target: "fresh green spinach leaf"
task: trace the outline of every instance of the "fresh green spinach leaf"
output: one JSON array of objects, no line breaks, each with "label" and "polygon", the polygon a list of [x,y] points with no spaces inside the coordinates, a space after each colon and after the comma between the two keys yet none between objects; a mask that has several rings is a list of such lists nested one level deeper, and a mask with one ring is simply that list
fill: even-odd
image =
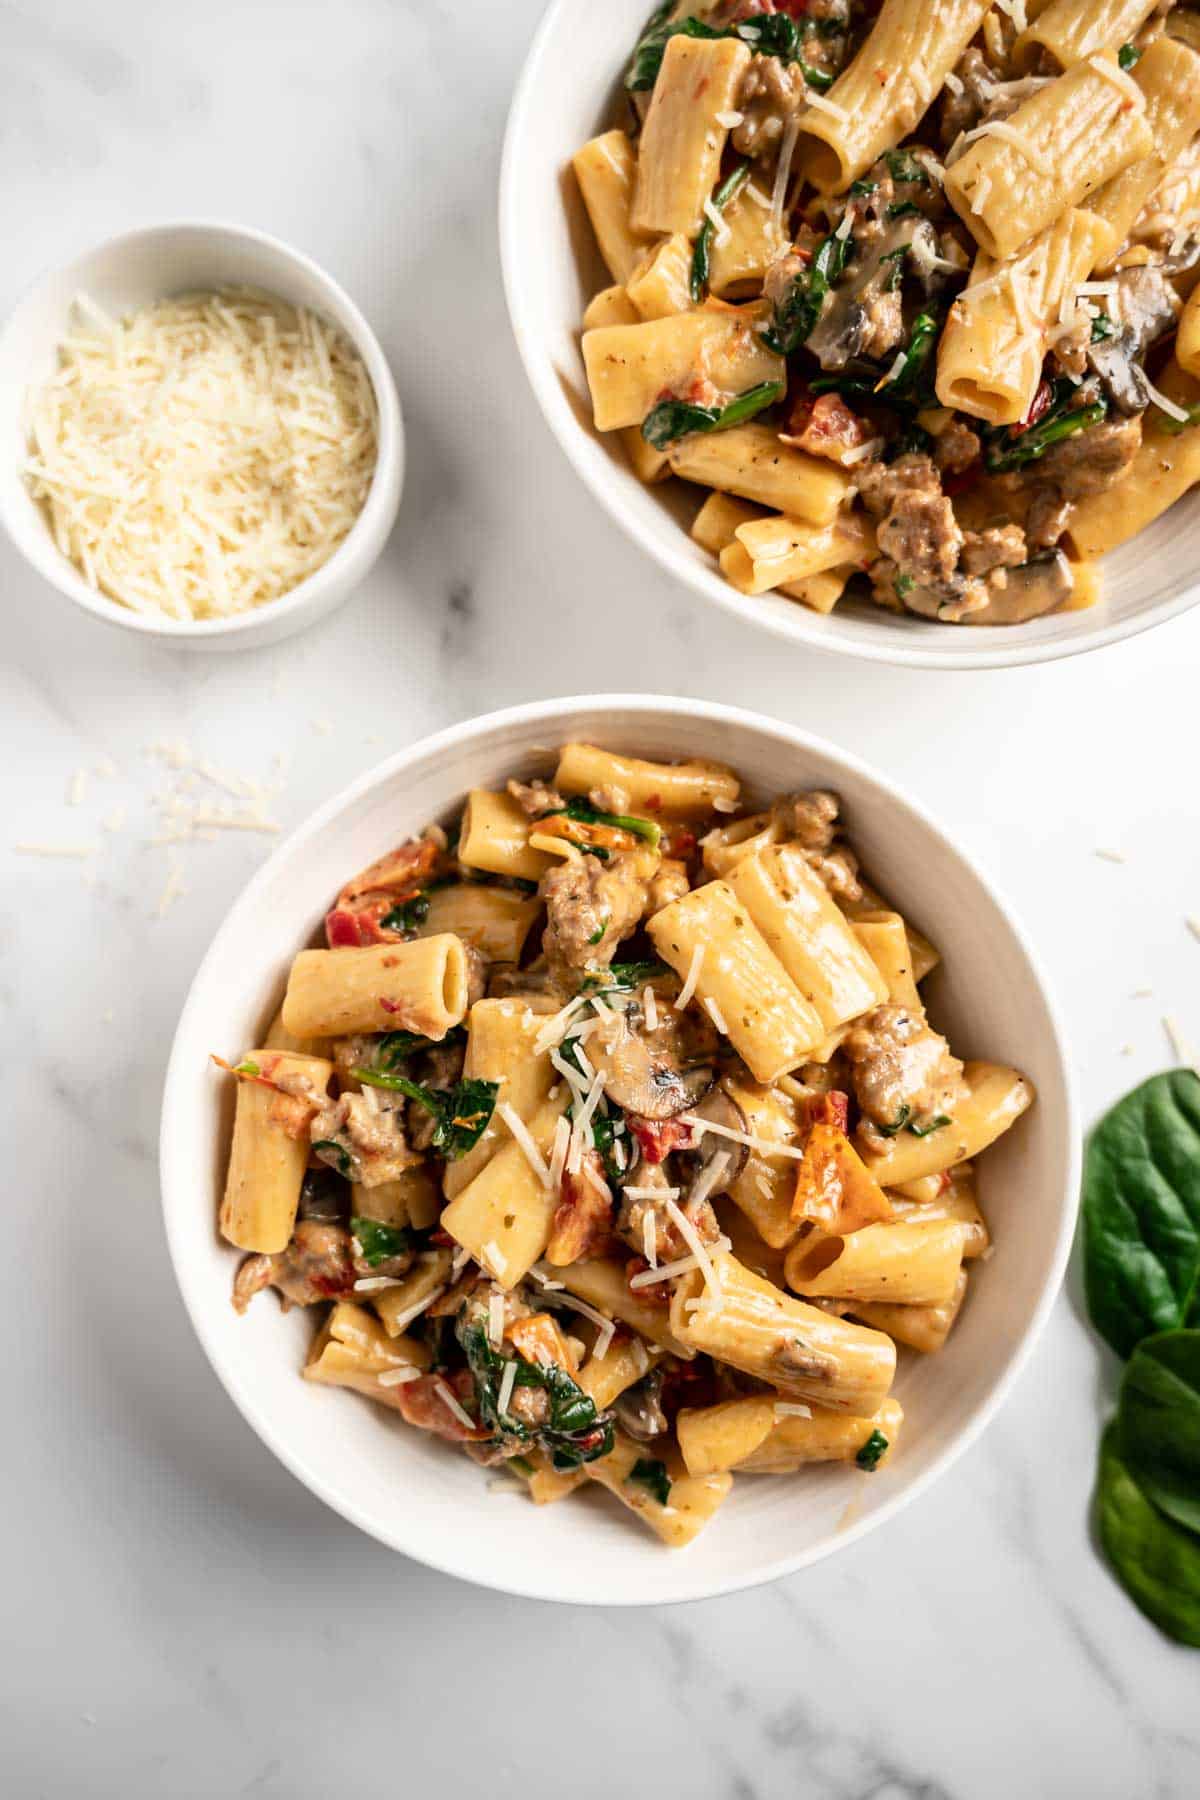
[{"label": "fresh green spinach leaf", "polygon": [[580,992],[593,993],[598,990],[609,991],[629,991],[667,973],[667,965],[657,961],[633,961],[629,962],[614,962],[609,968],[586,976],[581,984]]},{"label": "fresh green spinach leaf", "polygon": [[868,1472],[875,1472],[888,1447],[889,1441],[883,1433],[874,1429],[856,1454],[855,1460],[858,1467]]},{"label": "fresh green spinach leaf", "polygon": [[985,465],[992,473],[1018,470],[1041,458],[1057,443],[1103,421],[1107,417],[1108,403],[1104,397],[1085,405],[1076,404],[1079,384],[1064,378],[1052,383],[1050,405],[1040,419],[1028,426],[988,428],[984,434],[986,440]]},{"label": "fresh green spinach leaf", "polygon": [[787,289],[776,304],[772,321],[762,336],[767,347],[778,354],[789,356],[795,353],[807,339],[817,324],[826,297],[845,269],[850,252],[850,236],[833,232],[822,241],[808,266],[793,277]]},{"label": "fresh green spinach leaf", "polygon": [[576,822],[602,825],[625,831],[657,846],[662,834],[661,828],[657,823],[638,816],[613,814],[597,809],[581,798],[574,797],[569,799],[564,807],[555,809],[539,816],[546,817],[564,816]]},{"label": "fresh green spinach leaf", "polygon": [[1141,58],[1142,52],[1132,43],[1124,43],[1118,51],[1118,60],[1119,66],[1124,72],[1133,68]]},{"label": "fresh green spinach leaf", "polygon": [[1139,1608],[1168,1636],[1183,1644],[1200,1648],[1200,1538],[1163,1515],[1146,1497],[1122,1458],[1116,1422],[1110,1424],[1102,1438],[1096,1496],[1097,1526],[1102,1547],[1114,1573]]},{"label": "fresh green spinach leaf", "polygon": [[1132,1354],[1123,1377],[1117,1420],[1119,1456],[1148,1499],[1172,1521],[1200,1535],[1200,1330],[1180,1330],[1159,1334],[1143,1341]]},{"label": "fresh green spinach leaf", "polygon": [[401,1093],[423,1107],[436,1120],[431,1146],[448,1161],[456,1160],[475,1147],[491,1119],[500,1085],[496,1082],[474,1079],[462,1081],[452,1089],[432,1089],[400,1075],[358,1065],[349,1072],[362,1084]]},{"label": "fresh green spinach leaf", "polygon": [[349,1179],[352,1171],[352,1161],[348,1152],[334,1140],[315,1140],[311,1146],[313,1152],[318,1154],[344,1178]]},{"label": "fresh green spinach leaf", "polygon": [[631,1468],[628,1480],[646,1487],[658,1504],[664,1506],[668,1505],[672,1485],[665,1463],[659,1459],[638,1458]]},{"label": "fresh green spinach leaf", "polygon": [[884,1125],[876,1123],[874,1128],[878,1135],[888,1138],[894,1138],[904,1129],[912,1115],[912,1107],[906,1103],[901,1103],[895,1119],[889,1124]]},{"label": "fresh green spinach leaf", "polygon": [[495,1351],[489,1341],[486,1325],[476,1309],[467,1306],[460,1314],[455,1330],[475,1382],[480,1420],[500,1437],[541,1446],[558,1470],[569,1470],[608,1454],[614,1445],[613,1414],[598,1412],[593,1400],[583,1392],[566,1369],[557,1364],[536,1364],[516,1356],[512,1389],[533,1388],[545,1390],[549,1402],[545,1422],[533,1426],[498,1404],[508,1358]]},{"label": "fresh green spinach leaf", "polygon": [[[696,238],[690,267],[689,284],[690,298],[697,304],[703,300],[708,288],[714,220],[707,210],[704,219]],[[718,186],[712,197],[712,208],[719,216],[736,196],[749,178],[752,165],[748,159],[733,170]]]},{"label": "fresh green spinach leaf", "polygon": [[366,1217],[355,1216],[350,1219],[351,1234],[358,1240],[364,1261],[373,1268],[388,1260],[405,1254],[412,1248],[415,1241],[414,1233],[408,1227],[394,1227]]},{"label": "fresh green spinach leaf", "polygon": [[781,382],[766,382],[749,389],[724,408],[705,407],[674,399],[660,401],[647,416],[641,428],[644,439],[655,448],[663,450],[683,436],[728,429],[744,422],[783,397],[787,387]]},{"label": "fresh green spinach leaf", "polygon": [[1185,1326],[1194,1315],[1200,1286],[1200,1079],[1188,1069],[1156,1075],[1117,1103],[1095,1128],[1087,1148],[1083,1188],[1084,1277],[1088,1306],[1094,1325],[1119,1355],[1127,1358],[1144,1336]]}]

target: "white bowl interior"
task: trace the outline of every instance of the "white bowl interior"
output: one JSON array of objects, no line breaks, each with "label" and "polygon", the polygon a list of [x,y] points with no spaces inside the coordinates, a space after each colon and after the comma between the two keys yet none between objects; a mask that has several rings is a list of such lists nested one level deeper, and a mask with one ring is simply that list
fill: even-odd
[{"label": "white bowl interior", "polygon": [[[178,1030],[166,1085],[161,1150],[165,1216],[176,1272],[194,1323],[221,1380],[250,1422],[301,1479],[358,1526],[418,1559],[485,1585],[557,1600],[631,1604],[693,1598],[751,1584],[810,1562],[884,1520],[961,1450],[981,1426],[1027,1350],[1057,1290],[1073,1227],[1077,1179],[1074,1119],[1061,1042],[1041,978],[1008,911],[926,817],[863,767],[790,728],[728,709],[693,702],[617,699],[528,706],[450,731],[380,766],[328,806],[274,856],[234,907],[196,978]],[[997,1241],[994,1258],[973,1273],[967,1305],[945,1356],[924,1360],[904,1352],[896,1389],[908,1417],[896,1464],[869,1478],[845,1466],[818,1467],[797,1478],[742,1479],[717,1519],[686,1552],[667,1552],[609,1497],[593,1492],[542,1510],[488,1493],[486,1475],[464,1458],[357,1396],[311,1386],[298,1377],[314,1324],[299,1310],[284,1318],[268,1296],[237,1319],[228,1298],[237,1258],[216,1236],[215,1223],[229,1125],[227,1088],[208,1063],[210,1051],[230,1057],[252,1046],[277,1004],[292,953],[308,941],[341,881],[397,841],[455,806],[466,788],[553,766],[547,750],[573,736],[663,759],[700,754],[728,761],[760,796],[817,783],[841,792],[855,843],[874,879],[943,950],[946,968],[930,979],[934,1010],[959,1052],[1011,1060],[1033,1077],[1039,1103],[982,1163],[982,1201]]]},{"label": "white bowl interior", "polygon": [[1200,598],[1194,575],[1200,556],[1200,501],[1190,495],[1144,533],[1104,562],[1102,603],[1089,610],[1056,614],[1018,627],[957,628],[886,612],[866,601],[846,601],[826,618],[781,597],[744,598],[722,580],[711,558],[685,535],[702,493],[676,482],[649,489],[635,479],[618,438],[594,432],[579,343],[583,307],[611,279],[599,258],[570,166],[571,155],[591,136],[621,119],[619,81],[650,7],[649,0],[613,0],[599,8],[589,0],[554,0],[536,38],[513,103],[501,184],[501,247],[510,313],[521,355],[546,418],[570,460],[594,495],[645,551],[679,579],[740,617],[800,643],[880,660],[933,667],[982,667],[1047,660],[1098,646],[1167,619]]},{"label": "white bowl interior", "polygon": [[[344,291],[313,262],[278,241],[254,231],[199,221],[150,228],[109,240],[42,278],[27,292],[0,333],[0,520],[24,555],[47,580],[98,616],[126,627],[176,639],[276,636],[297,611],[316,617],[346,592],[338,577],[360,578],[379,551],[396,514],[403,471],[402,427],[393,381],[374,335]],[[255,286],[329,317],[343,329],[363,357],[377,396],[380,423],[378,467],[364,509],[345,541],[321,570],[283,598],[229,620],[187,622],[143,617],[95,592],[55,544],[42,511],[31,497],[20,471],[28,452],[26,425],[28,391],[46,380],[57,367],[57,349],[76,298],[84,292],[114,318],[154,300],[187,291],[230,285]]]}]

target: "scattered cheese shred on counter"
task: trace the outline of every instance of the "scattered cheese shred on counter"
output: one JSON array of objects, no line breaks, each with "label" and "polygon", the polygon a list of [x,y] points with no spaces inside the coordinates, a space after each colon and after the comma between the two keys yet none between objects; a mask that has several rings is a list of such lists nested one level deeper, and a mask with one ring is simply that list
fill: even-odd
[{"label": "scattered cheese shred on counter", "polygon": [[32,494],[43,506],[56,543],[94,588],[139,613],[189,620],[231,617],[278,598],[320,569],[347,536],[365,502],[377,461],[375,397],[362,360],[343,334],[316,314],[255,290],[229,289],[156,302],[116,322],[81,295],[59,349],[58,371],[27,399],[29,455],[23,470]]}]

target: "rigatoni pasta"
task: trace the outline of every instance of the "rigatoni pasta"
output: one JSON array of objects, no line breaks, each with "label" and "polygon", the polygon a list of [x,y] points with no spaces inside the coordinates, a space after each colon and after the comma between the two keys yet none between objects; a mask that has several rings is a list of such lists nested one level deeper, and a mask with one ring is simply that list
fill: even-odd
[{"label": "rigatoni pasta", "polygon": [[627,114],[581,152],[580,186],[617,288],[606,287],[584,311],[583,361],[597,429],[620,434],[639,481],[703,488],[691,531],[731,588],[750,599],[792,600],[821,614],[865,596],[894,613],[994,628],[1095,604],[1101,591],[1091,556],[1149,522],[1198,478],[1186,448],[1171,458],[1170,480],[1143,480],[1142,440],[1195,430],[1200,408],[1177,401],[1159,378],[1180,311],[1200,272],[1200,208],[1193,164],[1200,149],[1200,30],[1166,0],[1055,0],[996,8],[981,0],[884,0],[878,8],[758,9],[739,0],[669,1],[650,17],[626,71]]},{"label": "rigatoni pasta", "polygon": [[[903,1412],[892,1391],[899,1355],[940,1353],[990,1246],[972,1161],[1032,1100],[1025,1078],[997,1064],[961,1064],[930,1022],[919,985],[937,954],[861,874],[832,793],[746,794],[737,772],[716,760],[671,761],[579,741],[528,754],[525,777],[467,795],[461,809],[348,880],[326,918],[327,948],[299,952],[272,1045],[220,1066],[237,1087],[220,1232],[241,1253],[232,1295],[240,1311],[263,1289],[322,1314],[303,1372],[313,1384],[351,1389],[490,1466],[506,1466],[535,1505],[561,1503],[594,1484],[671,1547],[684,1547],[711,1520],[742,1473],[789,1475],[822,1460],[873,1472],[894,1456]],[[728,502],[713,531],[740,522]]]}]

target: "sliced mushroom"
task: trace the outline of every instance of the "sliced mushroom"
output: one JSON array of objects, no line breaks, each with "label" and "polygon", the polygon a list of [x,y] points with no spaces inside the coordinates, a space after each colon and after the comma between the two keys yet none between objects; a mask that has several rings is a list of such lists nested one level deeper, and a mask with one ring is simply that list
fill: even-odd
[{"label": "sliced mushroom", "polygon": [[[749,1147],[719,1132],[704,1132],[695,1151],[678,1153],[687,1173],[685,1207],[692,1206],[728,1190],[744,1169],[749,1157]],[[715,1087],[693,1111],[696,1117],[730,1130],[747,1133],[749,1129],[744,1110],[724,1087]]]},{"label": "sliced mushroom", "polygon": [[623,1393],[613,1405],[618,1422],[629,1435],[639,1441],[646,1442],[669,1430],[669,1422],[662,1408],[663,1371],[657,1367]]},{"label": "sliced mushroom", "polygon": [[988,604],[966,616],[963,622],[970,625],[1004,625],[1020,623],[1044,615],[1070,596],[1074,588],[1074,575],[1068,560],[1059,549],[1003,571],[1006,580],[1003,588],[988,581]]},{"label": "sliced mushroom", "polygon": [[631,1008],[603,1032],[597,1033],[587,1043],[588,1054],[597,1070],[603,1074],[605,1095],[624,1110],[660,1122],[698,1105],[714,1083],[715,1031],[706,1020],[670,1010],[653,1031],[646,1030],[639,1008]]}]

